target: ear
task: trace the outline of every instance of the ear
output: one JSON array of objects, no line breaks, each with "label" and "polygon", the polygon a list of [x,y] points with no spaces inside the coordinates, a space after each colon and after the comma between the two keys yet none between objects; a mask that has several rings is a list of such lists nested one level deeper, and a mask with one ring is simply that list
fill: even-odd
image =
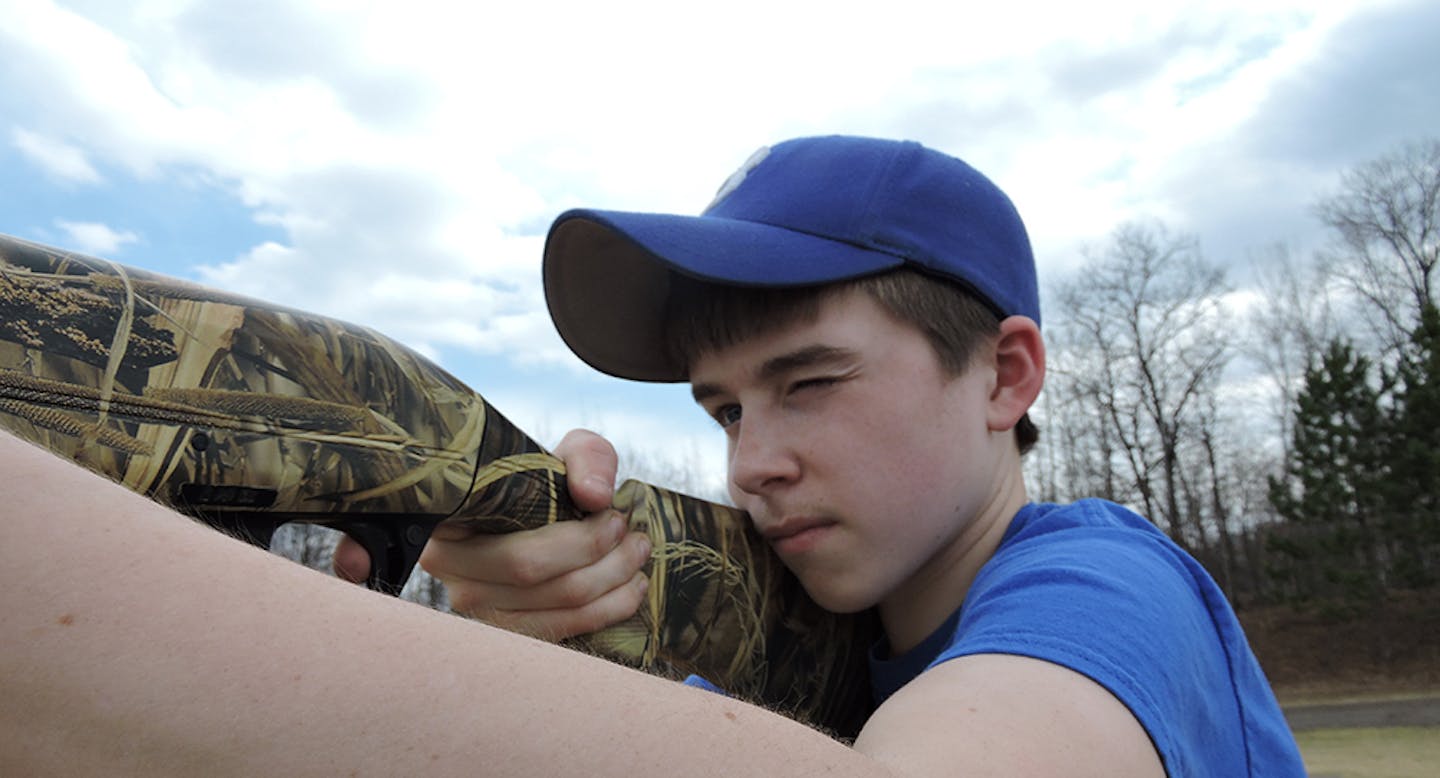
[{"label": "ear", "polygon": [[1045,373],[1045,345],[1038,326],[1032,319],[1022,316],[1011,316],[1001,321],[999,335],[995,343],[995,361],[996,377],[987,409],[987,424],[992,431],[1005,431],[1013,428],[1034,403],[1043,385]]}]

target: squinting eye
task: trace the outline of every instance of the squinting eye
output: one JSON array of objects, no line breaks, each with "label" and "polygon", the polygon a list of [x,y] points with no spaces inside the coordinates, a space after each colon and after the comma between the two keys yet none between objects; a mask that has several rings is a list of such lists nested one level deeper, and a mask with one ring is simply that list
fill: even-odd
[{"label": "squinting eye", "polygon": [[821,388],[833,385],[837,383],[838,379],[827,377],[820,377],[797,381],[791,388],[792,392],[806,389]]},{"label": "squinting eye", "polygon": [[740,420],[742,414],[740,405],[728,405],[718,408],[713,415],[714,419],[723,427],[729,427]]}]

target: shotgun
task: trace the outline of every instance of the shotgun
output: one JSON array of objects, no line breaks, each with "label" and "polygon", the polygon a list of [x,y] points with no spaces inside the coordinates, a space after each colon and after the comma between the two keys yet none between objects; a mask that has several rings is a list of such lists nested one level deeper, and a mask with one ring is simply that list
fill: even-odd
[{"label": "shotgun", "polygon": [[[444,521],[483,534],[509,532],[579,517],[567,491],[563,465],[496,411],[480,395],[421,355],[373,330],[0,234],[0,427],[234,536],[267,548],[277,527],[292,521],[335,527],[361,542],[373,559],[369,587],[397,594],[435,526]],[[837,616],[817,607],[739,511],[634,481],[618,489],[614,505],[652,539],[649,593],[635,618],[575,641],[580,649],[669,678],[698,674],[735,696],[780,710],[840,737],[853,737],[872,710],[866,651],[880,632],[873,614]]]}]

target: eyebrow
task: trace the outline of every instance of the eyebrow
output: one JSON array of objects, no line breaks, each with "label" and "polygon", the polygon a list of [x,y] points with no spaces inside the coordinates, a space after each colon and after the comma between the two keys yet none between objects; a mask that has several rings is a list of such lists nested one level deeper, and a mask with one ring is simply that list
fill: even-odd
[{"label": "eyebrow", "polygon": [[[756,372],[756,377],[762,381],[768,381],[795,370],[850,360],[855,356],[855,352],[849,349],[819,344],[815,344],[773,357],[765,361]],[[692,396],[697,404],[725,391],[719,385],[707,383],[692,384]]]}]

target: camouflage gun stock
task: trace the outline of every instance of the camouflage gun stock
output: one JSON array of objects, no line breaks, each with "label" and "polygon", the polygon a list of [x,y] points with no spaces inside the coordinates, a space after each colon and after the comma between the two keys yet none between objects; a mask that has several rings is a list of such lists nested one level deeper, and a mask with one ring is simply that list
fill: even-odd
[{"label": "camouflage gun stock", "polygon": [[[292,520],[332,526],[361,541],[374,560],[370,587],[398,593],[435,525],[448,521],[483,533],[509,532],[578,517],[567,493],[563,465],[494,410],[481,396],[420,355],[372,330],[0,234],[0,426],[222,530],[267,547],[275,528]],[[782,710],[845,737],[854,735],[871,710],[865,653],[878,630],[872,616],[834,617],[813,604],[740,512],[631,480],[618,491],[615,506],[652,539],[649,595],[636,618],[578,641],[581,648],[651,672],[676,677],[695,672],[738,696]]]}]

